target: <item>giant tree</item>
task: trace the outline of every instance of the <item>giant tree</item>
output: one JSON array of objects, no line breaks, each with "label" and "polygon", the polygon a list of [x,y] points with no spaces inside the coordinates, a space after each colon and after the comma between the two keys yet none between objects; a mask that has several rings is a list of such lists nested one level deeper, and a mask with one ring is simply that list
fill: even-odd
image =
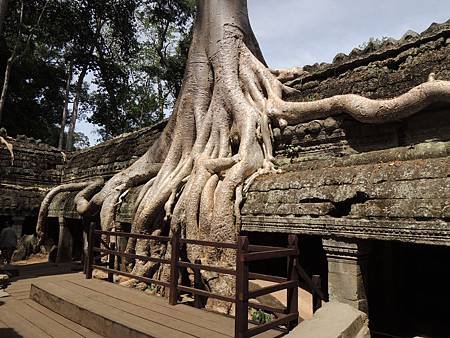
[{"label": "giant tree", "polygon": [[[246,0],[199,0],[197,6],[197,15],[183,83],[173,113],[159,138],[142,157],[103,185],[101,181],[64,185],[53,190],[44,201],[40,213],[37,231],[42,236],[42,221],[51,198],[59,190],[85,188],[75,197],[79,214],[88,215],[100,210],[102,229],[113,227],[115,209],[120,196],[132,186],[143,185],[135,204],[131,232],[159,232],[170,226],[171,231],[181,231],[182,236],[219,241],[233,241],[239,229],[239,208],[245,186],[258,174],[274,171],[272,126],[283,127],[303,121],[325,118],[333,114],[346,113],[362,123],[381,123],[403,119],[417,112],[433,102],[442,101],[450,102],[450,82],[431,80],[396,98],[388,100],[371,100],[355,95],[344,95],[311,102],[285,102],[282,94],[292,90],[281,83],[267,67],[249,22]],[[142,255],[161,252],[161,247],[142,241],[129,240],[127,251]],[[203,255],[208,259],[225,264],[230,263],[229,257],[221,252],[206,253],[189,251],[190,259]],[[146,274],[152,266],[136,260],[133,271],[137,274]]]}]

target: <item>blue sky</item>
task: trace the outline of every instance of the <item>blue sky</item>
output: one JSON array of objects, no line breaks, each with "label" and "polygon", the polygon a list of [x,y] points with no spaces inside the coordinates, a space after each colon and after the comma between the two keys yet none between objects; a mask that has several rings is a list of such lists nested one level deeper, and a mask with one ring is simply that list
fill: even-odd
[{"label": "blue sky", "polygon": [[[450,19],[450,1],[438,0],[316,0],[248,0],[249,14],[253,29],[267,62],[271,68],[282,68],[312,64],[316,62],[330,62],[338,52],[348,53],[354,48],[369,40],[370,37],[378,38],[387,37],[399,38],[409,29],[420,32],[429,27],[432,22],[442,23]],[[95,144],[98,136],[95,132],[95,127],[84,121],[79,121],[76,131],[81,131],[89,137],[91,144]]]}]

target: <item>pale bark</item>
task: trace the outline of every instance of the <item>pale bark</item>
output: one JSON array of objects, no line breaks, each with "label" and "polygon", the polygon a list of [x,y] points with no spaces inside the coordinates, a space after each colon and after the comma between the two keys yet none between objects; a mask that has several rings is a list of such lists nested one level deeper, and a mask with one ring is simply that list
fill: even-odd
[{"label": "pale bark", "polygon": [[6,104],[7,93],[9,86],[10,79],[13,65],[15,58],[15,51],[13,55],[12,55],[8,58],[4,76],[4,78],[2,90],[0,98],[0,123],[1,125],[5,102]]},{"label": "pale bark", "polygon": [[58,150],[62,150],[63,149],[63,145],[65,132],[65,127],[67,116],[68,110],[68,106],[70,94],[70,87],[72,76],[72,65],[73,64],[69,63],[68,70],[68,74],[66,84],[64,101],[64,105],[61,119],[60,136],[59,134]]},{"label": "pale bark", "polygon": [[66,146],[66,150],[70,151],[73,150],[73,143],[76,124],[78,118],[78,114],[80,99],[82,88],[87,71],[88,67],[87,65],[84,65],[79,75],[76,86],[75,93],[74,101],[72,111],[71,119],[67,135]]}]

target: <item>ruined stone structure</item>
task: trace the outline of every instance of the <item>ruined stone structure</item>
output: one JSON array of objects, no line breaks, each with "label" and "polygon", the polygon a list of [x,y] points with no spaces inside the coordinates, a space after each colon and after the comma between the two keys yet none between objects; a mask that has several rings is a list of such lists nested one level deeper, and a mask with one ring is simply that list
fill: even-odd
[{"label": "ruined stone structure", "polygon": [[[361,124],[346,114],[274,130],[276,161],[283,173],[259,176],[250,187],[242,204],[241,230],[264,244],[287,240],[284,234],[295,233],[301,235],[300,247],[301,259],[308,272],[321,275],[323,287],[328,290],[330,299],[347,303],[369,314],[371,333],[386,332],[391,334],[445,336],[450,333],[445,325],[445,312],[439,305],[450,301],[446,288],[450,283],[448,278],[450,246],[450,168],[449,164],[450,134],[450,105],[433,105],[404,121],[374,125]],[[379,45],[369,44],[365,50],[354,49],[349,56],[338,54],[332,63],[304,67],[305,73],[286,84],[300,91],[288,97],[290,101],[315,100],[341,94],[353,93],[374,99],[398,96],[427,80],[430,74],[437,79],[450,80],[450,23],[432,26],[420,35],[410,31],[399,41],[389,40]],[[164,126],[164,121],[158,125],[118,137],[102,144],[64,156],[55,149],[21,138],[8,140],[14,145],[15,165],[10,167],[8,151],[2,146],[0,157],[0,214],[2,221],[12,220],[20,233],[20,226],[35,219],[41,199],[49,188],[64,183],[110,177],[140,157],[156,139]],[[60,193],[51,203],[48,218],[60,221],[60,259],[70,259],[73,250],[72,237],[82,224],[72,201],[77,191]],[[139,192],[138,187],[130,190],[118,207],[115,220],[118,228],[129,230],[134,200]],[[57,223],[49,221],[46,226],[57,229]]]}]

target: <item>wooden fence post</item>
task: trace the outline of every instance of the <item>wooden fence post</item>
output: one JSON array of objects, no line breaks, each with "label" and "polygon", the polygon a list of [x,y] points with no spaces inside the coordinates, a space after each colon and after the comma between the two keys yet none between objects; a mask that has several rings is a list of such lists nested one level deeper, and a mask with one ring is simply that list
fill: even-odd
[{"label": "wooden fence post", "polygon": [[179,270],[178,266],[180,250],[179,245],[180,247],[180,235],[178,230],[173,232],[171,243],[170,276],[169,305],[176,305],[178,301],[178,288]]},{"label": "wooden fence post", "polygon": [[94,222],[90,222],[89,226],[88,243],[88,250],[86,260],[86,279],[91,279],[92,277],[93,254],[94,240],[94,230],[95,224]]},{"label": "wooden fence post", "polygon": [[[299,278],[298,274],[296,270],[296,265],[298,258],[297,256],[288,256],[288,267],[287,276],[290,281],[295,281],[297,282],[295,287],[287,289],[287,309],[290,314],[297,313],[297,319],[290,321],[288,325],[288,329],[291,330],[298,325],[298,282]],[[297,235],[290,234],[288,238],[288,248],[298,250],[298,239]]]},{"label": "wooden fence post", "polygon": [[[202,281],[201,272],[199,268],[195,268],[194,271],[194,288],[197,289],[202,289]],[[194,294],[194,307],[198,308],[202,308],[203,306],[203,297],[197,294]],[[194,263],[196,264],[200,264],[201,266],[201,260],[199,259],[195,259]]]},{"label": "wooden fence post", "polygon": [[[110,269],[114,269],[115,267],[115,258],[116,256],[112,254],[109,254],[108,261],[108,268]],[[114,282],[114,275],[112,272],[108,272],[108,282]],[[113,242],[109,244],[109,250],[114,251],[115,251],[116,247],[116,243]]]},{"label": "wooden fence post", "polygon": [[[322,305],[322,301],[320,297],[316,291],[314,289],[313,291],[313,313],[315,313]],[[320,275],[313,275],[312,278],[312,282],[320,291],[321,287],[321,279]]]},{"label": "wooden fence post", "polygon": [[235,301],[236,299],[235,308],[235,338],[242,338],[246,337],[248,328],[248,297],[249,293],[248,288],[248,281],[249,275],[248,264],[245,260],[244,255],[248,252],[249,242],[247,236],[238,236],[237,241],[236,264],[236,290]]}]

